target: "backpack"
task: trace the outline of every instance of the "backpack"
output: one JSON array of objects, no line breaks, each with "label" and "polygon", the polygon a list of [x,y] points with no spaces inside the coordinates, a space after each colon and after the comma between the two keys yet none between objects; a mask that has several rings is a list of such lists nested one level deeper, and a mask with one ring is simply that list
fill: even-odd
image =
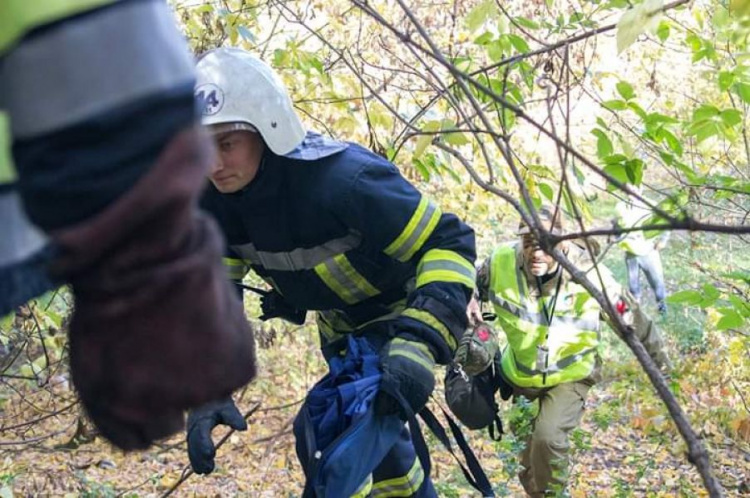
[{"label": "backpack", "polygon": [[404,424],[397,415],[374,416],[374,401],[380,386],[379,356],[364,338],[349,335],[345,357],[335,356],[329,359],[330,372],[311,389],[293,424],[297,454],[306,476],[306,484],[302,497],[337,497],[353,495],[382,460],[397,440]]},{"label": "backpack", "polygon": [[[404,422],[398,415],[374,415],[375,399],[380,388],[382,374],[379,368],[380,359],[378,354],[363,336],[348,335],[345,356],[332,355],[328,360],[330,370],[310,391],[293,424],[296,451],[306,477],[302,498],[335,498],[353,495],[383,459],[399,438]],[[443,412],[459,447],[467,460],[468,470],[459,460],[441,424],[428,409],[424,408],[419,414],[433,433],[457,461],[468,482],[484,496],[494,496],[490,483],[459,428],[447,413]],[[389,392],[399,403],[408,416],[409,428],[416,452],[425,474],[429,475],[431,466],[428,451],[417,418],[399,392]]]}]

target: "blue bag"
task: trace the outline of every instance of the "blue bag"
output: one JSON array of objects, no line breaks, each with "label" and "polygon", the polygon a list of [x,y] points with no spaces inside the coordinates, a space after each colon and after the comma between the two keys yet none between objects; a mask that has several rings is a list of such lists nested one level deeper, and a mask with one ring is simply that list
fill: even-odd
[{"label": "blue bag", "polygon": [[347,347],[345,356],[334,356],[329,359],[329,373],[311,389],[293,425],[296,442],[296,451],[306,476],[306,483],[303,497],[337,498],[350,496],[356,492],[397,441],[405,423],[396,415],[374,416],[374,403],[380,384],[379,356],[365,338],[347,336]]}]

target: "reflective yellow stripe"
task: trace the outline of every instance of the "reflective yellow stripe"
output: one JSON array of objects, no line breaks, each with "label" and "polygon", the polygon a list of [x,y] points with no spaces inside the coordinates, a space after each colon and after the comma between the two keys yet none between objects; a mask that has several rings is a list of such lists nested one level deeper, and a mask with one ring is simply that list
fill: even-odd
[{"label": "reflective yellow stripe", "polygon": [[388,351],[388,356],[401,356],[411,360],[425,368],[428,372],[432,372],[434,365],[434,360],[432,360],[432,354],[426,344],[418,342],[405,340],[398,338],[394,338]]},{"label": "reflective yellow stripe", "polygon": [[417,269],[417,277],[416,284],[417,288],[433,282],[445,282],[460,283],[472,289],[475,287],[476,275],[476,271],[474,267],[471,263],[454,251],[439,249],[432,249],[426,253],[420,262]]},{"label": "reflective yellow stripe", "polygon": [[425,476],[419,459],[415,457],[415,461],[408,473],[404,476],[377,482],[373,485],[371,497],[375,498],[404,497],[411,496],[416,493],[424,480]]},{"label": "reflective yellow stripe", "polygon": [[368,496],[372,489],[373,483],[372,474],[370,474],[357,491],[350,498],[364,498]]},{"label": "reflective yellow stripe", "polygon": [[427,311],[411,308],[407,308],[402,314],[402,315],[419,321],[429,326],[437,331],[449,347],[451,351],[455,351],[457,345],[456,340],[445,325]]},{"label": "reflective yellow stripe", "polygon": [[407,225],[400,235],[388,246],[383,250],[386,254],[402,262],[408,261],[422,246],[432,233],[439,221],[442,213],[438,207],[423,197],[422,197],[418,206]]},{"label": "reflective yellow stripe", "polygon": [[318,311],[316,315],[316,319],[319,330],[329,342],[335,340],[345,335],[356,331],[361,330],[374,323],[382,321],[392,320],[401,315],[406,306],[406,298],[401,299],[386,306],[390,311],[372,320],[357,324],[350,321],[348,316],[343,312],[336,310],[330,310]]},{"label": "reflective yellow stripe", "polygon": [[345,254],[340,254],[329,260],[316,266],[315,271],[328,287],[342,299],[346,304],[355,304],[380,293],[380,291],[369,283],[351,264]]},{"label": "reflective yellow stripe", "polygon": [[0,5],[0,54],[4,51],[13,43],[27,32],[37,27],[98,7],[111,3],[115,0],[37,0],[33,1],[25,0],[1,0]]},{"label": "reflective yellow stripe", "polygon": [[11,142],[9,122],[7,114],[1,111],[0,112],[0,185],[14,182],[16,179],[16,172],[12,161],[11,150]]},{"label": "reflective yellow stripe", "polygon": [[222,260],[228,275],[231,280],[242,280],[247,272],[247,267],[243,260],[239,259],[231,258],[224,257]]}]

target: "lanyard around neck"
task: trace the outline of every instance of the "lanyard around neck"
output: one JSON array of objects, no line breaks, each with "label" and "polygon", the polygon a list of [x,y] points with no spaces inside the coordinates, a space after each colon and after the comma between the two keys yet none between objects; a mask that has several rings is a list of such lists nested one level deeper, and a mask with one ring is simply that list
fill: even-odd
[{"label": "lanyard around neck", "polygon": [[555,291],[550,301],[550,308],[548,308],[545,302],[542,290],[543,285],[539,276],[535,277],[537,286],[539,293],[539,298],[542,304],[544,314],[547,321],[547,326],[551,328],[552,321],[554,317],[557,301],[561,287],[562,279],[562,269],[558,265],[557,276],[558,279]]}]

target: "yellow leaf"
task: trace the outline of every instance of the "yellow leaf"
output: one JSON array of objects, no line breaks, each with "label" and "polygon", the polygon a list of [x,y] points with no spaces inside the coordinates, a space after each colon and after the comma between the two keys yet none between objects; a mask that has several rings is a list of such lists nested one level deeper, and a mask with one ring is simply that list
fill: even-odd
[{"label": "yellow leaf", "polygon": [[729,6],[731,14],[738,17],[742,17],[750,15],[750,0],[730,0],[730,4]]},{"label": "yellow leaf", "polygon": [[179,480],[179,476],[175,474],[166,473],[159,481],[159,487],[166,489],[173,487],[177,482]]},{"label": "yellow leaf", "polygon": [[414,153],[413,152],[414,157],[419,158],[423,154],[425,149],[432,141],[435,136],[436,135],[430,132],[440,131],[441,127],[441,121],[429,121],[423,126],[422,131],[427,133],[426,134],[419,136],[416,143]]},{"label": "yellow leaf", "polygon": [[746,417],[742,418],[733,420],[730,424],[732,430],[736,432],[739,438],[747,442],[750,442],[750,418]]},{"label": "yellow leaf", "polygon": [[643,430],[647,429],[651,422],[650,419],[644,417],[636,416],[632,418],[632,425],[634,429],[643,429]]}]

